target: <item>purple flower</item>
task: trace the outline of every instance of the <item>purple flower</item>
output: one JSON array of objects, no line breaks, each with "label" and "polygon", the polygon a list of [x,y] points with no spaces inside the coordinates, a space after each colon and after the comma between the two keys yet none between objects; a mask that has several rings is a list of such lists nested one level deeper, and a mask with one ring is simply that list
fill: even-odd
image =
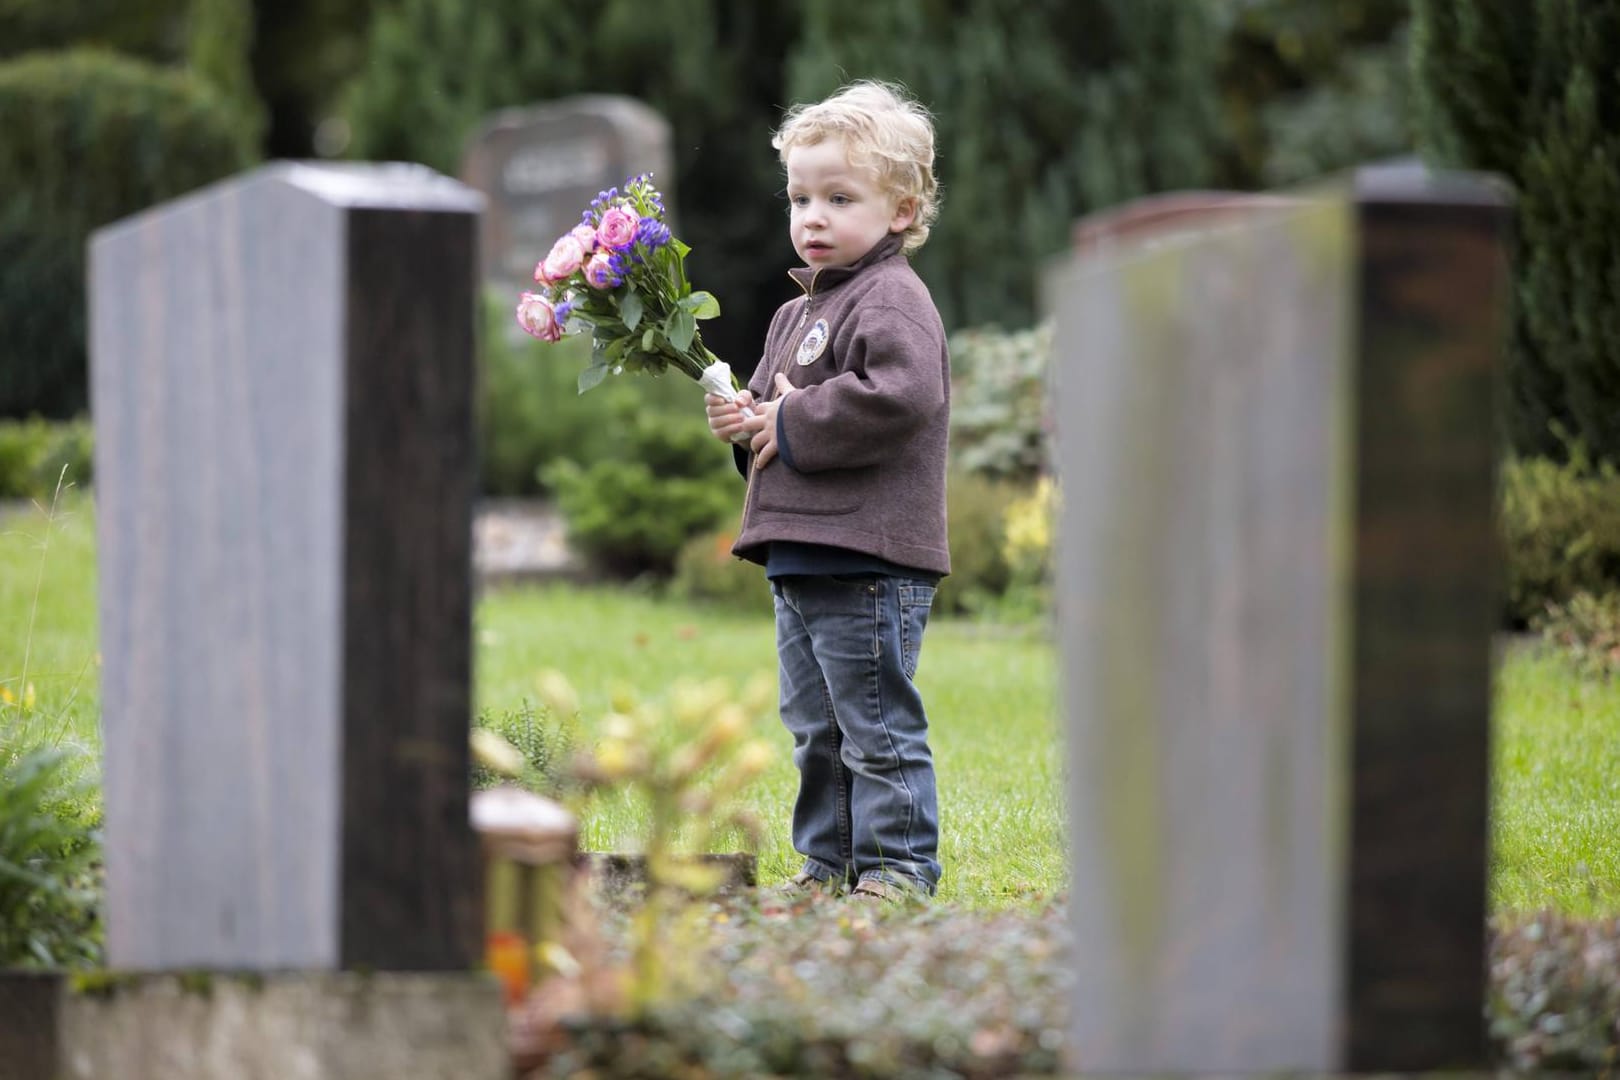
[{"label": "purple flower", "polygon": [[671,235],[667,226],[654,217],[647,216],[641,218],[637,228],[635,239],[636,243],[644,246],[650,250],[655,250],[669,242]]}]

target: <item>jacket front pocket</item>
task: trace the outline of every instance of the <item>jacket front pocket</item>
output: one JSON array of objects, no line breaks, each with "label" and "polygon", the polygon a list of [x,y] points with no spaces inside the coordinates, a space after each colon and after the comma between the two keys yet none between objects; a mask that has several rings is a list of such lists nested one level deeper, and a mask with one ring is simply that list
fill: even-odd
[{"label": "jacket front pocket", "polygon": [[767,471],[780,469],[776,475],[758,477],[755,483],[763,482],[758,492],[757,509],[766,512],[799,515],[817,515],[826,516],[845,515],[857,512],[863,506],[862,491],[864,484],[858,470],[843,470],[812,474],[796,473],[784,463],[779,462],[770,466]]}]

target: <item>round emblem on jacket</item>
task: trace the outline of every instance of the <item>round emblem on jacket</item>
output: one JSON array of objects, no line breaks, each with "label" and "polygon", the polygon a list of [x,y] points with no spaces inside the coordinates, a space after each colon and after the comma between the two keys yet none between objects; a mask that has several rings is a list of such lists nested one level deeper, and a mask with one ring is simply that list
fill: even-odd
[{"label": "round emblem on jacket", "polygon": [[829,326],[825,319],[818,319],[800,343],[797,353],[797,363],[802,366],[811,364],[824,352],[830,337]]}]

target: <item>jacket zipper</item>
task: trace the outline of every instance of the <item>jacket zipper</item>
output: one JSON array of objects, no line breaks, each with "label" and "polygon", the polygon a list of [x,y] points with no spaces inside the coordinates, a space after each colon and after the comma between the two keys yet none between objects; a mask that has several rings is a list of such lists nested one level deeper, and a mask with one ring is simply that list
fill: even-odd
[{"label": "jacket zipper", "polygon": [[[775,375],[780,371],[786,371],[785,358],[794,340],[807,322],[815,297],[815,287],[821,270],[817,269],[812,275],[811,281],[808,287],[801,286],[806,295],[800,318],[794,330],[789,336],[789,345],[779,356],[774,358],[768,373],[769,385],[774,385]],[[746,531],[753,508],[755,491],[754,478],[757,471],[754,455],[750,454],[748,476],[745,489],[745,505],[738,533]],[[789,275],[791,280],[798,284],[798,279]]]}]

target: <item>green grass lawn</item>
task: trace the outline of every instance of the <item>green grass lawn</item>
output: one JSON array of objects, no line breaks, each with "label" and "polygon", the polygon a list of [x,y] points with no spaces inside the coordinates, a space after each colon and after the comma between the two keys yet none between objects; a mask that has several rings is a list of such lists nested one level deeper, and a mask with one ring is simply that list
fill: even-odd
[{"label": "green grass lawn", "polygon": [[1577,917],[1620,913],[1620,679],[1603,682],[1577,676],[1566,661],[1537,648],[1515,650],[1502,665],[1497,681],[1494,764],[1492,909],[1507,912],[1550,907]]},{"label": "green grass lawn", "polygon": [[[941,787],[943,898],[976,908],[1014,905],[1062,891],[1065,875],[1061,754],[1055,726],[1055,659],[1043,630],[938,619],[929,630],[918,675],[928,704]],[[1620,913],[1620,749],[1620,684],[1583,679],[1558,657],[1532,648],[1509,651],[1499,672],[1495,705],[1492,908],[1500,913],[1552,908],[1577,916]],[[775,677],[771,617],[720,614],[626,590],[557,585],[499,591],[481,598],[476,611],[476,707],[507,710],[536,697],[535,677],[545,667],[564,672],[582,695],[581,739],[586,741],[618,688],[656,699],[681,677],[733,681]],[[17,508],[0,517],[0,744],[59,740],[95,749],[99,716],[93,514],[88,502],[70,496],[54,513]],[[780,751],[750,798],[767,829],[759,855],[767,881],[797,868],[785,834],[794,784],[786,734],[767,716],[756,732]],[[607,801],[584,821],[586,846],[602,849],[626,844],[637,828],[633,806]]]},{"label": "green grass lawn", "polygon": [[0,512],[0,744],[59,742],[99,751],[99,695],[94,528],[92,504],[69,490],[55,506],[17,506]]},{"label": "green grass lawn", "polygon": [[[917,677],[927,703],[940,786],[941,861],[947,868],[941,896],[980,906],[1060,892],[1064,879],[1060,748],[1055,735],[1053,652],[1038,628],[982,627],[956,620],[937,620],[928,629]],[[740,688],[749,678],[775,679],[776,665],[772,615],[721,614],[631,593],[557,585],[498,592],[480,604],[477,621],[477,697],[480,707],[509,708],[535,696],[535,674],[544,667],[562,671],[581,692],[585,739],[618,686],[655,700],[678,679],[726,678]],[[796,778],[788,758],[791,741],[773,716],[763,718],[756,733],[778,749],[776,762],[752,791],[751,807],[767,828],[759,854],[762,879],[780,878],[799,869],[786,832]],[[601,849],[620,847],[638,829],[633,807],[621,804],[586,824],[585,845]]]}]

